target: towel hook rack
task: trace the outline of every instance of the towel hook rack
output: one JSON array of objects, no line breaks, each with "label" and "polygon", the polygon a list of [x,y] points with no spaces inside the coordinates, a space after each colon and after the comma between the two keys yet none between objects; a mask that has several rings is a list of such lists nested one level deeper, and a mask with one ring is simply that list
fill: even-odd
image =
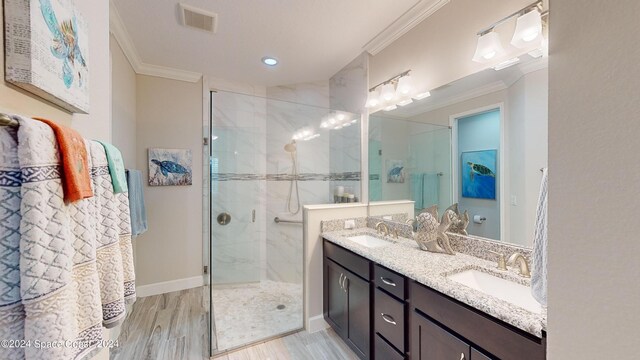
[{"label": "towel hook rack", "polygon": [[0,113],[0,126],[17,126],[19,125],[18,121],[17,121],[7,114],[3,113]]}]

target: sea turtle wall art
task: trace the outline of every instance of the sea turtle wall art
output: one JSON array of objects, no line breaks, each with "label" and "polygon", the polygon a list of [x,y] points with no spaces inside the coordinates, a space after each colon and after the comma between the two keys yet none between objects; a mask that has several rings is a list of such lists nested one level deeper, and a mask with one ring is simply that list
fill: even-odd
[{"label": "sea turtle wall art", "polygon": [[461,155],[461,192],[463,197],[496,200],[496,180],[498,175],[497,162],[497,150],[484,150],[480,151],[463,152]]},{"label": "sea turtle wall art", "polygon": [[192,154],[191,150],[185,149],[161,149],[153,148],[148,150],[149,162],[149,186],[165,186],[192,185]]},{"label": "sea turtle wall art", "polygon": [[406,173],[404,164],[402,160],[386,160],[387,183],[404,183],[405,181]]}]

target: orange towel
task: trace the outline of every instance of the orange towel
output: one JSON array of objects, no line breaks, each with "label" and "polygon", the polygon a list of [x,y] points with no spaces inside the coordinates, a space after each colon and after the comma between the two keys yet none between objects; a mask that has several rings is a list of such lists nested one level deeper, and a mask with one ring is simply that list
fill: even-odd
[{"label": "orange towel", "polygon": [[65,201],[69,203],[86,198],[92,197],[90,170],[88,167],[88,154],[83,137],[76,131],[68,127],[57,124],[51,120],[35,117],[34,119],[39,120],[49,125],[52,129],[58,143],[63,171],[62,178]]}]

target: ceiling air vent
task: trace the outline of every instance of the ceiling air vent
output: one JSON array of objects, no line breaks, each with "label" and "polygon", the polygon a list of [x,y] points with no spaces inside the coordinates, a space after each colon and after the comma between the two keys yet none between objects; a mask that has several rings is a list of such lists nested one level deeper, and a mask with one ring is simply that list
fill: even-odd
[{"label": "ceiling air vent", "polygon": [[180,9],[182,20],[183,25],[189,27],[198,29],[213,33],[216,33],[217,29],[217,19],[218,15],[214,13],[200,9],[184,4],[180,3]]}]

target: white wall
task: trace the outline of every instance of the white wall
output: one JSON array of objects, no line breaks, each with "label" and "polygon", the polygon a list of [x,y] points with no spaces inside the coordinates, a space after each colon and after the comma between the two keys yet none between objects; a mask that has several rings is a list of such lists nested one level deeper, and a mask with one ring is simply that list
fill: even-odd
[{"label": "white wall", "polygon": [[203,268],[202,217],[203,208],[202,201],[202,82],[191,83],[141,75],[137,75],[137,96],[136,161],[143,173],[144,180],[148,175],[148,156],[146,151],[150,148],[191,149],[193,156],[193,186],[144,187],[149,230],[136,239],[136,281],[138,286],[175,280],[195,278],[201,276]]},{"label": "white wall", "polygon": [[640,48],[638,44],[640,2],[634,0],[618,1],[596,1],[565,0],[551,2],[551,42],[549,62],[549,163],[548,328],[548,360],[580,359],[632,359],[638,357],[638,325],[640,321],[640,282],[637,277],[640,272],[640,242],[638,238],[637,217],[640,212],[640,169],[639,162],[640,106],[638,87],[640,83]]},{"label": "white wall", "polygon": [[137,168],[136,157],[136,74],[127,59],[119,45],[112,35],[110,38],[111,62],[112,102],[112,128],[113,138],[112,143],[121,151],[125,164],[126,168]]}]

